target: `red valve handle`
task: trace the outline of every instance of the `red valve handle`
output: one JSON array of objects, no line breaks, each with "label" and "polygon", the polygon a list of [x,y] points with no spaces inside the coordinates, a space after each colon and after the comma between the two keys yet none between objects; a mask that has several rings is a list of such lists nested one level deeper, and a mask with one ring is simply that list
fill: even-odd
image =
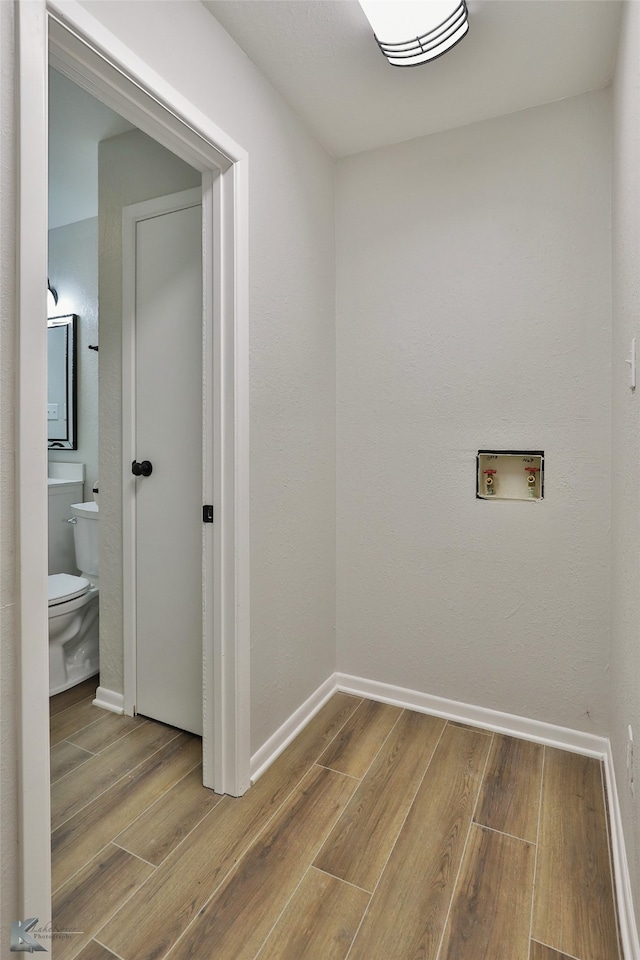
[{"label": "red valve handle", "polygon": [[488,470],[484,470],[483,473],[486,474],[492,475],[497,474],[497,471],[492,469],[486,469]]},{"label": "red valve handle", "polygon": [[540,468],[534,467],[525,467],[525,470],[531,473],[539,472]]}]

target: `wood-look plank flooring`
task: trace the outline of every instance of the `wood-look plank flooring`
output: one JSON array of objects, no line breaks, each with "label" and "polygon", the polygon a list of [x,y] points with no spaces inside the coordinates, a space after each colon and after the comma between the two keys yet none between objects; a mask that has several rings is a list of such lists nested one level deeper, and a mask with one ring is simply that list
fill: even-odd
[{"label": "wood-look plank flooring", "polygon": [[51,699],[53,929],[68,932],[53,945],[57,960],[447,960],[621,960],[607,832],[602,769],[599,761],[344,694],[334,696],[242,799],[219,797],[202,787],[200,739],[160,724],[107,714],[92,705],[96,682],[90,681]]}]

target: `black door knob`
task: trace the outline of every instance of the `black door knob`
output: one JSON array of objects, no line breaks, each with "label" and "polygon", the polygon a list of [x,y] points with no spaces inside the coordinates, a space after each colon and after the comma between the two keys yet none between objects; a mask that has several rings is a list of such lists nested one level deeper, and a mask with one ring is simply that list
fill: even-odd
[{"label": "black door knob", "polygon": [[133,475],[147,477],[151,475],[153,467],[150,461],[145,460],[141,462],[133,461],[132,464],[132,471]]}]

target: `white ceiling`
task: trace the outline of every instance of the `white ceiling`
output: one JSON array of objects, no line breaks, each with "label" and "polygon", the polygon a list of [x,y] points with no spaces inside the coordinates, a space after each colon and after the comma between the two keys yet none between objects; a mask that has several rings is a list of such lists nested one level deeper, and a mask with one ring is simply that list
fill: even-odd
[{"label": "white ceiling", "polygon": [[[409,69],[391,68],[378,49],[369,26],[356,0],[202,0],[325,146],[336,158],[604,87],[612,76],[620,15],[620,0],[469,0],[470,32],[455,49],[436,61]],[[97,215],[97,142],[133,128],[130,124],[53,69],[50,73],[50,165],[49,226],[53,228]]]},{"label": "white ceiling", "polygon": [[206,8],[215,16],[328,150],[338,157],[413,138],[601,88],[612,79],[621,10],[619,0],[468,0],[470,32],[450,53],[432,62],[408,69],[390,66],[378,49],[371,30],[357,0],[201,0]]},{"label": "white ceiling", "polygon": [[132,129],[132,125],[56,71],[50,69],[49,80],[49,229],[97,216],[98,210],[98,141]]}]

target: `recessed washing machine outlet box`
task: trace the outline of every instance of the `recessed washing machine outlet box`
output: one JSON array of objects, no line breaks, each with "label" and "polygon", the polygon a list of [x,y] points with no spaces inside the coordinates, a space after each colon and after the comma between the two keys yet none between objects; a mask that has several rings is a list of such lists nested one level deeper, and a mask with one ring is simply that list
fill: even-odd
[{"label": "recessed washing machine outlet box", "polygon": [[476,484],[476,498],[486,500],[511,500],[538,501],[544,498],[544,451],[527,451],[479,450],[477,457]]}]

